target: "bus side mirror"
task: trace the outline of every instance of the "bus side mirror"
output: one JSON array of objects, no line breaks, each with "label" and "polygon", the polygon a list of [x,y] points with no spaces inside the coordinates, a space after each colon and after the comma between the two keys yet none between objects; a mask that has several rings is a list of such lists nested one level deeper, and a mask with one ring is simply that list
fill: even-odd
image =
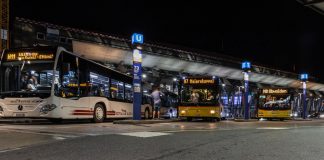
[{"label": "bus side mirror", "polygon": [[69,74],[70,68],[70,63],[63,63],[62,66],[62,75],[66,75]]}]

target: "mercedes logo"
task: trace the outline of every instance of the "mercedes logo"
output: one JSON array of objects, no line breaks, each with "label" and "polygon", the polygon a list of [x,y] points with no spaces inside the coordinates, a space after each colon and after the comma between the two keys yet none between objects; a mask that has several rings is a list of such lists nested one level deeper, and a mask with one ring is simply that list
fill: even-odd
[{"label": "mercedes logo", "polygon": [[21,105],[19,105],[18,108],[18,110],[21,110],[19,111],[23,110],[23,106]]}]

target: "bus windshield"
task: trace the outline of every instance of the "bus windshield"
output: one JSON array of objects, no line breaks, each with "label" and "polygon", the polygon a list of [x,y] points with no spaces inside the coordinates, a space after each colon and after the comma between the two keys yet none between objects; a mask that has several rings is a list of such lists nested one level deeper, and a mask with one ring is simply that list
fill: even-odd
[{"label": "bus windshield", "polygon": [[283,110],[290,109],[290,96],[288,95],[260,95],[259,98],[259,107],[260,109],[273,110]]},{"label": "bus windshield", "polygon": [[50,96],[51,87],[53,82],[53,75],[54,61],[27,61],[23,60],[21,61],[13,61],[3,62],[1,65],[1,97],[28,97],[32,96],[37,97],[46,97]]},{"label": "bus windshield", "polygon": [[182,97],[181,101],[183,102],[194,103],[214,102],[216,99],[215,91],[211,90],[213,89],[201,88],[194,88],[190,86],[186,87],[185,86],[182,92]]}]

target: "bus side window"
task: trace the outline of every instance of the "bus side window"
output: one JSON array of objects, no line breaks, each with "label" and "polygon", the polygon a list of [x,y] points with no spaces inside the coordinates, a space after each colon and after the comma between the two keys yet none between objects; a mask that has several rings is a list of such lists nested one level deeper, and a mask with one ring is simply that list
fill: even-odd
[{"label": "bus side window", "polygon": [[114,79],[111,79],[111,84],[110,89],[111,93],[111,97],[116,99],[123,100],[124,100],[124,83],[122,82],[120,82]]},{"label": "bus side window", "polygon": [[79,81],[79,96],[82,97],[88,96],[90,87],[88,82],[89,82],[90,78],[89,80],[89,75],[88,62],[80,58],[79,59],[79,71],[78,75]]},{"label": "bus side window", "polygon": [[133,89],[132,85],[125,83],[125,100],[129,101],[133,101]]},{"label": "bus side window", "polygon": [[[76,57],[69,54],[66,54],[62,53],[60,58],[61,62],[59,62],[61,68],[60,69],[61,85],[60,83],[59,94],[63,97],[77,97],[78,95],[78,83],[77,70]],[[68,63],[68,67],[67,65]]]},{"label": "bus side window", "polygon": [[90,95],[93,96],[107,97],[109,96],[108,87],[109,82],[109,78],[103,75],[98,74],[93,72],[90,72],[90,82],[91,84]]}]

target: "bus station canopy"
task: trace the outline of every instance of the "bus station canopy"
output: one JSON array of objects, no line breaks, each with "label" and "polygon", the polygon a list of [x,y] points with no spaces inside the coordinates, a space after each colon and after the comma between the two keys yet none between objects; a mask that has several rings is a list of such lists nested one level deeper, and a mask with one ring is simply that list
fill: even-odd
[{"label": "bus station canopy", "polygon": [[323,15],[324,15],[324,0],[297,0],[305,6],[310,8]]},{"label": "bus station canopy", "polygon": [[[185,72],[190,74],[194,74],[207,75],[221,77],[228,79],[239,80],[243,79],[242,71],[239,64],[237,67],[230,67],[223,65],[218,64],[214,64],[202,61],[193,61],[182,59],[177,58],[167,54],[160,54],[151,52],[147,52],[143,51],[142,66],[145,67],[177,72]],[[107,45],[78,41],[73,41],[73,52],[90,59],[97,61],[103,62],[103,63],[107,62],[116,64],[120,64],[121,62],[126,65],[132,65],[132,51],[129,49],[123,49],[117,48]],[[250,81],[255,83],[259,83],[292,88],[301,88],[302,86],[298,77],[294,78],[268,74],[259,73],[252,71],[250,74]],[[307,82],[307,88],[311,90],[324,91],[324,84],[317,83],[313,82]]]}]

